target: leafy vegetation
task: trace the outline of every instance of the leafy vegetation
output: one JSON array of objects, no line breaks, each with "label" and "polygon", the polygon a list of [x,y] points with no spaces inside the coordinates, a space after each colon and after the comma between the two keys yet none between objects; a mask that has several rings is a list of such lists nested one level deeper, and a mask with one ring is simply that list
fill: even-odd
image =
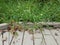
[{"label": "leafy vegetation", "polygon": [[33,22],[47,21],[49,20],[50,22],[53,21],[60,22],[60,0],[0,0],[0,23],[7,22],[12,22],[10,21],[14,20],[18,22],[21,21],[26,22],[30,22],[28,21]]}]

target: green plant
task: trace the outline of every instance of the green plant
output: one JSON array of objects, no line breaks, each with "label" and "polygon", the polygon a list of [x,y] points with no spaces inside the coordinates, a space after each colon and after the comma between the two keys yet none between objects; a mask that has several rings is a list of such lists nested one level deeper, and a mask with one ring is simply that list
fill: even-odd
[{"label": "green plant", "polygon": [[44,1],[40,0],[17,0],[19,1],[15,0],[0,0],[0,23],[9,22],[13,20],[15,20],[17,22],[21,21],[26,22],[24,21],[29,22],[30,21],[31,22],[35,22],[46,21],[47,23],[48,20],[46,19],[50,19],[49,20],[50,21],[55,21],[60,22],[59,18],[60,20],[60,1],[58,0],[52,0],[54,1],[50,0],[44,0],[46,1],[42,0]]}]

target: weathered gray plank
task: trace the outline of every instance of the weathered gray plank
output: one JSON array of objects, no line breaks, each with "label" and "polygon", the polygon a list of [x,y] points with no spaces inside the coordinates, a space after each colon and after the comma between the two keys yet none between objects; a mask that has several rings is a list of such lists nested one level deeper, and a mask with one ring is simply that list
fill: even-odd
[{"label": "weathered gray plank", "polygon": [[57,41],[58,45],[60,45],[60,35],[58,31],[56,30],[51,30],[51,31],[53,35]]},{"label": "weathered gray plank", "polygon": [[24,38],[23,45],[33,45],[32,35],[30,34],[26,31],[25,32]]},{"label": "weathered gray plank", "polygon": [[35,45],[41,45],[42,39],[42,34],[40,33],[35,33],[34,35],[35,41]]},{"label": "weathered gray plank", "polygon": [[49,32],[47,33],[50,35],[44,35],[46,40],[47,45],[57,45],[57,44],[55,40],[48,29],[45,29],[45,33]]}]

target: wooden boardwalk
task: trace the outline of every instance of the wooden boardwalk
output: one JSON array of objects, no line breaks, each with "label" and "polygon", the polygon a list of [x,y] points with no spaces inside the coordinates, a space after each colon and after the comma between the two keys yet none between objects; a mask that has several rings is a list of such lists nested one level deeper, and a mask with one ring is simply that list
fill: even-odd
[{"label": "wooden boardwalk", "polygon": [[[1,24],[0,25],[0,45],[60,45],[60,31],[59,26],[60,28],[60,22],[57,23],[53,22],[54,23],[50,22],[45,23],[47,22],[40,22],[36,24],[40,25],[38,24],[48,25],[52,25],[57,27],[59,27],[55,29],[51,29],[43,28],[43,29],[42,33],[41,31],[39,31],[40,33],[33,31],[33,34],[29,34],[28,31],[22,31],[24,32],[16,31],[18,32],[18,36],[16,36],[14,37],[10,32],[6,32],[8,30],[5,30],[4,29],[7,29],[8,24],[7,23]],[[6,42],[5,40],[3,44],[3,40],[4,38],[3,37],[6,37],[7,37]],[[1,32],[2,30],[6,31],[4,32],[6,33],[4,33],[2,37],[2,33]],[[26,23],[29,25],[33,25],[33,23]],[[12,39],[12,37],[13,37],[13,38]]]},{"label": "wooden boardwalk", "polygon": [[[19,36],[16,38],[14,38],[11,44],[12,45],[60,45],[60,29],[56,28],[58,29],[45,29],[44,27],[44,31],[43,31],[39,33],[34,33],[34,32],[33,30],[33,34],[29,34],[28,31],[21,32],[17,32],[19,33]],[[9,44],[10,40],[11,42],[12,37],[11,33],[10,35],[7,33],[3,34],[9,38],[7,39],[8,40],[4,42],[4,45],[10,45]],[[0,45],[3,45],[2,42],[2,35],[0,35]],[[8,35],[6,35],[6,34],[7,34]],[[14,43],[14,41],[15,41],[15,42]]]}]

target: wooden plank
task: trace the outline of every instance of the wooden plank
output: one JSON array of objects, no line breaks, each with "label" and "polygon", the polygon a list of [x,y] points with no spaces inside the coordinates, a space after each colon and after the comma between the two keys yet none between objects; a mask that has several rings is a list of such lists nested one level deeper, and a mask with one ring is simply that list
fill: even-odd
[{"label": "wooden plank", "polygon": [[26,31],[25,30],[24,40],[23,45],[33,45],[32,34],[30,34]]},{"label": "wooden plank", "polygon": [[51,31],[53,35],[57,41],[58,45],[60,45],[60,33],[56,30],[55,29],[51,30]]},{"label": "wooden plank", "polygon": [[52,30],[49,30],[56,43],[58,45],[59,45],[58,41],[57,40],[51,31]]},{"label": "wooden plank", "polygon": [[0,31],[0,45],[2,45],[2,36]]},{"label": "wooden plank", "polygon": [[15,45],[22,45],[22,38],[24,42],[23,35],[25,33],[21,32],[18,31],[18,35],[19,34],[15,39],[16,40],[15,43],[16,41]]},{"label": "wooden plank", "polygon": [[[45,31],[45,34],[47,33],[47,34],[49,34],[49,35],[44,35],[45,39],[46,39],[46,43],[47,43],[47,45],[57,45],[53,37],[48,29],[43,30]],[[48,33],[47,32],[48,32]]]},{"label": "wooden plank", "polygon": [[34,35],[35,41],[35,45],[41,45],[42,39],[42,34],[40,33],[35,33]]},{"label": "wooden plank", "polygon": [[0,30],[2,30],[7,29],[8,24],[7,23],[3,23],[1,24],[0,25]]},{"label": "wooden plank", "polygon": [[[37,25],[41,24],[44,25],[53,25],[55,27],[59,27],[60,29],[60,22],[38,22]],[[0,30],[3,29],[7,29],[8,23],[4,23],[0,24]],[[29,22],[25,23],[28,25],[33,25],[35,23]],[[19,22],[21,24],[25,24],[23,22]]]},{"label": "wooden plank", "polygon": [[60,28],[55,29],[60,33]]}]

